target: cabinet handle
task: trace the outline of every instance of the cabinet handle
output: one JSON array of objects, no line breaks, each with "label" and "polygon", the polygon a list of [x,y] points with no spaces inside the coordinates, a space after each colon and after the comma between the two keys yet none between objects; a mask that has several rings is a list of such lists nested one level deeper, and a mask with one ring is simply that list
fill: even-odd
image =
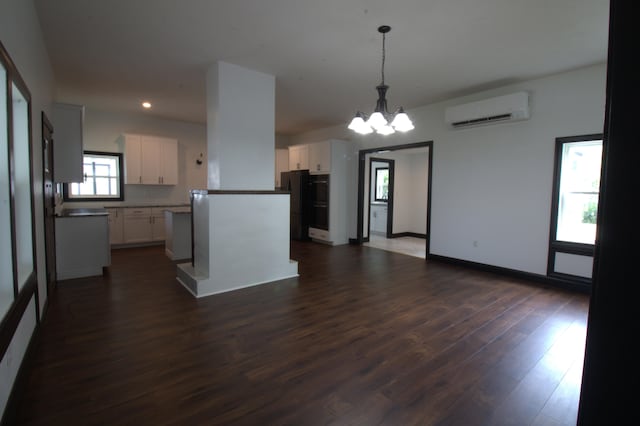
[{"label": "cabinet handle", "polygon": [[142,178],[140,175],[139,179],[139,183],[142,183]]}]

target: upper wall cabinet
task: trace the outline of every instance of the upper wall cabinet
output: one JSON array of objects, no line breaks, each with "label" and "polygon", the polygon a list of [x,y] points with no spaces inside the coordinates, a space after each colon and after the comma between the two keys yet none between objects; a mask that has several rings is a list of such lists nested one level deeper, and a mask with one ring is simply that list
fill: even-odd
[{"label": "upper wall cabinet", "polygon": [[83,182],[83,134],[84,106],[65,104],[53,104],[52,111],[52,122],[54,129],[54,178],[55,182],[69,183],[74,182]]},{"label": "upper wall cabinet", "polygon": [[328,174],[331,170],[331,141],[327,141],[325,142],[309,144],[309,169],[311,174]]},{"label": "upper wall cabinet", "polygon": [[134,184],[175,185],[178,183],[178,142],[174,139],[152,136],[124,134],[125,152],[125,184]]},{"label": "upper wall cabinet", "polygon": [[331,169],[332,147],[336,140],[328,140],[322,142],[307,144],[309,145],[295,145],[289,147],[289,166],[290,170],[309,170],[310,174],[331,174]]},{"label": "upper wall cabinet", "polygon": [[281,173],[285,171],[289,171],[289,154],[287,149],[275,149],[275,187],[280,189],[281,185]]},{"label": "upper wall cabinet", "polygon": [[294,146],[289,146],[289,170],[309,170],[309,150],[307,145],[298,145]]}]

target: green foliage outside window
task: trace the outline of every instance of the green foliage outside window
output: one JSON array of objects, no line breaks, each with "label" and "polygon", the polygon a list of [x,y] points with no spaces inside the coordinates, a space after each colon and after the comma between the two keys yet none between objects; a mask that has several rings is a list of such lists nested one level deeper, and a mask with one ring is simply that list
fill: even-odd
[{"label": "green foliage outside window", "polygon": [[586,207],[583,213],[582,223],[595,224],[596,224],[597,214],[597,206],[596,202],[589,202]]}]

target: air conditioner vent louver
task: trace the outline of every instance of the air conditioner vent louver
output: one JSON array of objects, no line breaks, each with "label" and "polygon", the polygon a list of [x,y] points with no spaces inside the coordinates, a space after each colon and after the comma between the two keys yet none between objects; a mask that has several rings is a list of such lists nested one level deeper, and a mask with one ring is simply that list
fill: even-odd
[{"label": "air conditioner vent louver", "polygon": [[511,94],[450,107],[445,110],[445,122],[454,128],[463,128],[490,124],[493,123],[525,120],[529,118],[529,96],[527,92],[519,92]]}]

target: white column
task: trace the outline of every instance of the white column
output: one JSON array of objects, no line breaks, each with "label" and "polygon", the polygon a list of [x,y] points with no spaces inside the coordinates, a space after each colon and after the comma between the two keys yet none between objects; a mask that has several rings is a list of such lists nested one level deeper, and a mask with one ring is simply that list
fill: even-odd
[{"label": "white column", "polygon": [[275,136],[275,80],[273,76],[224,62],[218,62],[211,66],[207,74],[207,127],[208,149],[208,189],[237,190],[274,190]]},{"label": "white column", "polygon": [[230,64],[219,62],[210,68],[207,75],[208,182],[210,191],[193,191],[194,262],[178,265],[178,279],[195,297],[200,297],[297,276],[297,262],[289,259],[290,242],[289,237],[290,203],[289,194],[274,192],[275,146],[274,122],[275,96],[275,77]]}]

